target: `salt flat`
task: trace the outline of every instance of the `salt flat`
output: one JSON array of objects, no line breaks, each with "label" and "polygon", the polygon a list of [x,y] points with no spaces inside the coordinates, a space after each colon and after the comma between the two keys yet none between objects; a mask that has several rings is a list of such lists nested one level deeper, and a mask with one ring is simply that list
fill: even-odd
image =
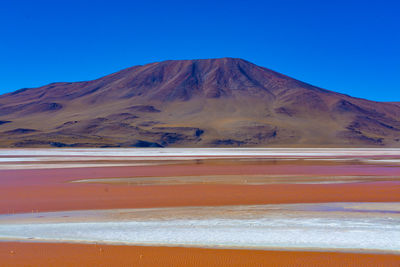
[{"label": "salt flat", "polygon": [[360,250],[376,250],[400,253],[400,203],[335,203],[268,205],[168,208],[77,211],[0,215],[0,239],[10,241],[15,240],[71,242],[81,242],[118,243],[138,245],[189,246],[212,247],[232,247],[265,249],[270,248],[283,249]]},{"label": "salt flat", "polygon": [[28,155],[33,156],[211,156],[298,156],[352,156],[395,155],[400,155],[400,148],[92,148],[76,149],[72,148],[58,149],[50,149],[46,148],[40,149],[27,149],[0,149],[0,156],[7,156],[11,155],[18,156],[24,156]]},{"label": "salt flat", "polygon": [[79,149],[71,148],[65,148],[61,149],[0,149],[0,170],[17,169],[40,169],[63,168],[104,167],[141,166],[168,164],[174,162],[179,163],[197,160],[225,159],[246,160],[273,160],[286,161],[300,159],[304,161],[311,160],[317,160],[323,162],[347,162],[356,161],[362,164],[383,164],[400,165],[400,149],[379,148],[109,148],[105,149],[99,148],[84,148]]}]

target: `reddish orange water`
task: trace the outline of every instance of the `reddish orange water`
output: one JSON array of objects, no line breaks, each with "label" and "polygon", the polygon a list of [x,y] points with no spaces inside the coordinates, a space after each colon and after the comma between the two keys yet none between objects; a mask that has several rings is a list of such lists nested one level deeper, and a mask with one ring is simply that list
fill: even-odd
[{"label": "reddish orange water", "polygon": [[199,165],[186,165],[119,167],[81,168],[53,169],[15,170],[0,170],[0,213],[89,209],[134,208],[151,207],[218,205],[289,203],[332,202],[385,202],[400,201],[400,182],[372,182],[341,184],[281,184],[259,185],[228,185],[216,184],[148,186],[111,185],[100,184],[67,183],[76,179],[117,177],[152,176],[163,176],[229,174],[241,175],[252,174],[269,174],[286,175],[290,174],[309,175],[375,175],[390,176],[399,175],[399,168],[380,166],[346,165],[269,165],[255,164],[237,165],[231,164],[209,165],[205,164]]},{"label": "reddish orange water", "polygon": [[213,267],[236,266],[241,267],[252,266],[284,266],[291,267],[295,266],[348,267],[357,266],[370,267],[375,266],[396,267],[400,266],[400,255],[345,253],[324,252],[274,251],[240,250],[162,247],[113,246],[78,244],[65,244],[0,242],[0,266],[38,266],[45,267],[56,266],[60,267],[91,266],[130,266],[153,267],[157,266],[180,267],[202,266]]}]

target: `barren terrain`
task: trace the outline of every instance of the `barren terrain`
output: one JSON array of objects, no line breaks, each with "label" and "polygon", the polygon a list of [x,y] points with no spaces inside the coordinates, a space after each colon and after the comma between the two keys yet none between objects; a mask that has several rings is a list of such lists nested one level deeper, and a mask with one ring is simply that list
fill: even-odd
[{"label": "barren terrain", "polygon": [[241,59],[224,58],[197,60],[173,60],[132,67],[92,81],[70,83],[66,82],[53,83],[39,88],[26,88],[0,96],[0,147],[207,147],[391,147],[400,147],[400,106],[395,103],[371,101],[337,93],[313,86]]}]

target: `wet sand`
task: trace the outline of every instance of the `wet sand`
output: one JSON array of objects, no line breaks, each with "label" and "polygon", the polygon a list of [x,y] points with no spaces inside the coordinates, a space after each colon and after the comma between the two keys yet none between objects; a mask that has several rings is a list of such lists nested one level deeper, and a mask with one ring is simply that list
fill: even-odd
[{"label": "wet sand", "polygon": [[240,267],[251,266],[288,266],[333,267],[342,266],[350,267],[354,266],[373,267],[383,266],[388,267],[398,267],[400,263],[400,255],[355,253],[317,252],[287,251],[234,250],[226,249],[209,249],[174,247],[148,247],[126,246],[95,245],[83,244],[39,243],[0,242],[0,252],[1,266],[40,266],[44,267],[57,266],[67,267],[78,266],[141,266],[145,267],[164,266],[175,267],[206,266],[213,267],[236,266]]}]

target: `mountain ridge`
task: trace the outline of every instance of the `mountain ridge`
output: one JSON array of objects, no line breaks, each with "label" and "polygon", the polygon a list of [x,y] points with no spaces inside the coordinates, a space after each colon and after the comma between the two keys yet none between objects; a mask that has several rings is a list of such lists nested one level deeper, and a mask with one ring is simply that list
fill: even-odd
[{"label": "mountain ridge", "polygon": [[276,146],[379,146],[400,147],[400,107],[398,103],[377,102],[354,97],[317,87],[238,58],[220,58],[216,59],[171,60],[134,66],[90,81],[52,83],[41,87],[20,89],[0,96],[0,123],[0,143],[2,147],[67,146],[120,146],[124,147],[137,146]]}]

